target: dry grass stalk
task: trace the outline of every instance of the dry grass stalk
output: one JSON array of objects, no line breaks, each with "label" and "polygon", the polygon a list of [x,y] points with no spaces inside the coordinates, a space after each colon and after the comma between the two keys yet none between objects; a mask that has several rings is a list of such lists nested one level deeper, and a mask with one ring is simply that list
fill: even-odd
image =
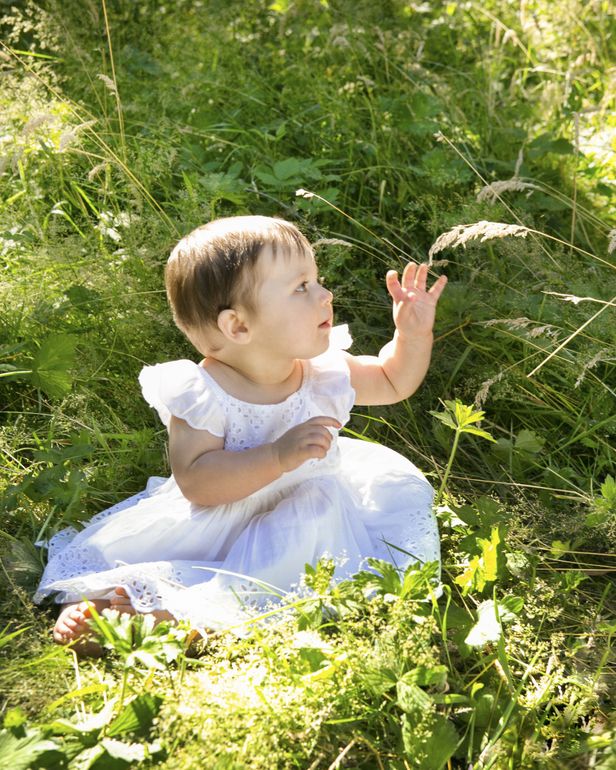
[{"label": "dry grass stalk", "polygon": [[525,237],[529,232],[528,228],[520,225],[515,225],[482,220],[474,224],[456,226],[438,237],[429,250],[429,260],[431,265],[433,255],[447,248],[454,248],[460,245],[465,246],[467,242],[478,239],[482,242],[493,239],[511,236],[518,237]]},{"label": "dry grass stalk", "polygon": [[500,197],[503,192],[513,191],[536,190],[540,188],[533,183],[523,181],[516,177],[510,178],[512,179],[496,181],[482,188],[477,195],[477,202],[484,202],[495,203]]}]

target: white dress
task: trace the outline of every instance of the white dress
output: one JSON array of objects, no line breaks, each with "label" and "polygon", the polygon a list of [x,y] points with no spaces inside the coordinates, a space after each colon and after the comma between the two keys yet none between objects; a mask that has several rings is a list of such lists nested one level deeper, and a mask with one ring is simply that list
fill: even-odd
[{"label": "white dress", "polygon": [[[410,563],[440,560],[438,530],[431,510],[433,489],[412,462],[386,447],[367,441],[338,437],[333,430],[334,439],[326,457],[309,461],[240,501],[209,507],[198,506],[185,499],[174,479],[151,478],[142,492],[94,516],[83,530],[64,529],[50,540],[48,563],[35,597],[36,602],[55,592],[57,602],[77,602],[83,599],[108,598],[119,585],[125,588],[136,611],[145,612],[163,608],[199,629],[231,627],[298,587],[306,563],[314,565],[324,554],[336,560],[335,578],[345,579],[364,567],[367,556],[385,559],[404,569]],[[145,367],[139,377],[145,399],[155,408],[167,428],[171,414],[183,419],[192,427],[223,437],[225,450],[240,451],[275,440],[295,425],[317,415],[335,416],[344,425],[348,420],[355,396],[342,350],[352,343],[345,327],[336,327],[327,353],[305,362],[302,386],[282,403],[263,405],[244,402],[227,394],[204,368],[186,359]]]}]

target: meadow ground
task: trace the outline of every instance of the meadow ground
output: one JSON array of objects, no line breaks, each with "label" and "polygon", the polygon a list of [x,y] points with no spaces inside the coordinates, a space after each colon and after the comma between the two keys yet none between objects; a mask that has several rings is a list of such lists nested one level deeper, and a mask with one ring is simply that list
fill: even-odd
[{"label": "meadow ground", "polygon": [[[335,0],[206,0],[0,2],[0,493],[0,695],[0,768],[39,768],[331,768],[596,768],[616,768],[614,697],[615,386],[616,116],[616,11],[606,0],[553,0],[412,3]],[[384,409],[357,409],[347,432],[395,447],[423,469],[436,488],[443,552],[443,597],[429,595],[429,568],[401,575],[383,563],[337,586],[325,561],[305,577],[315,594],[241,639],[224,633],[189,648],[187,630],[105,616],[96,624],[108,654],[100,660],[77,662],[71,651],[51,644],[52,609],[31,604],[46,553],[33,544],[142,489],[148,476],[167,474],[164,432],[138,393],[136,377],[143,364],[194,355],[172,323],[161,284],[164,261],[179,236],[212,217],[245,212],[280,215],[296,222],[315,244],[322,273],[335,294],[337,319],[352,326],[356,352],[373,352],[392,333],[383,275],[412,257],[450,278],[439,307],[432,370],[411,401]]]}]

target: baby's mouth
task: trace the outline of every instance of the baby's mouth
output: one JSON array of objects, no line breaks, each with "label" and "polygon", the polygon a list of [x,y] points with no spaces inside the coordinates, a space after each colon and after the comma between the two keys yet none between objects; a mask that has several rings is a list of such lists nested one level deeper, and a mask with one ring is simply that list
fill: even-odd
[{"label": "baby's mouth", "polygon": [[320,324],[319,327],[320,328],[324,329],[329,328],[331,328],[332,324],[332,320],[330,319],[328,319]]}]

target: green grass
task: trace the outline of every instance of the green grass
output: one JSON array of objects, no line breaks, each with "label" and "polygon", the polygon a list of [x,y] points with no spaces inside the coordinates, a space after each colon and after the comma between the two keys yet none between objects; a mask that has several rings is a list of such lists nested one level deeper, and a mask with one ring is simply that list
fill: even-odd
[{"label": "green grass", "polygon": [[[1,4],[0,97],[0,511],[0,688],[3,700],[0,765],[16,768],[314,768],[612,768],[616,759],[614,703],[615,386],[614,268],[608,233],[616,227],[613,76],[616,20],[609,4],[563,0],[517,5],[498,0],[474,3],[229,2],[58,2]],[[338,239],[317,247],[320,267],[336,297],[337,317],[352,326],[356,352],[375,352],[392,334],[384,271],[425,255],[438,236],[452,227],[484,220],[525,225],[529,236],[470,243],[435,255],[450,280],[439,307],[432,367],[422,388],[407,404],[355,412],[348,430],[406,453],[444,493],[439,506],[445,594],[436,601],[421,574],[367,573],[342,586],[330,586],[327,563],[310,577],[321,599],[275,616],[245,639],[223,634],[189,652],[184,632],[101,619],[109,654],[100,661],[80,662],[50,642],[51,610],[30,603],[45,557],[32,543],[141,489],[149,475],[166,475],[165,434],[139,396],[136,378],[142,364],[194,355],[172,324],[161,285],[164,260],[179,236],[212,217],[245,212],[281,215],[297,222],[312,240]],[[456,448],[443,403],[457,401],[485,412],[480,427],[496,440],[461,433]],[[492,202],[476,199],[485,184],[514,177],[534,187],[504,192]],[[299,187],[318,193],[311,200],[294,195]]]}]

